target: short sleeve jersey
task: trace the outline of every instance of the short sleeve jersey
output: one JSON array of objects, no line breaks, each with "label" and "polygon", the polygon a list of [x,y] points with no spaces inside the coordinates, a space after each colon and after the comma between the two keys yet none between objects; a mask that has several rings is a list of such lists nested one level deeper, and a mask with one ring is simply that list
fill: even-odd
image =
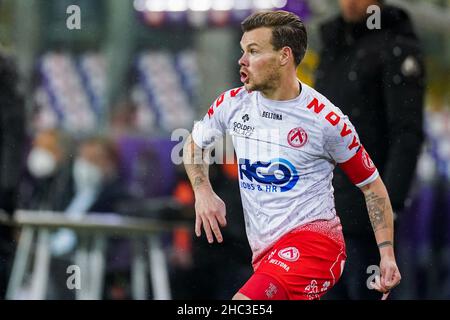
[{"label": "short sleeve jersey", "polygon": [[257,91],[250,92],[241,87],[224,92],[215,100],[202,120],[195,123],[192,133],[193,140],[200,148],[207,148],[214,144],[218,137],[228,132],[232,139],[238,161],[239,181],[247,235],[253,254],[254,260],[286,233],[305,224],[318,220],[330,220],[336,217],[332,181],[334,168],[337,164],[343,169],[354,184],[361,187],[375,180],[378,176],[378,171],[359,140],[358,134],[346,115],[321,94],[305,84],[301,83],[301,92],[299,96],[291,100],[280,101],[270,100]]}]

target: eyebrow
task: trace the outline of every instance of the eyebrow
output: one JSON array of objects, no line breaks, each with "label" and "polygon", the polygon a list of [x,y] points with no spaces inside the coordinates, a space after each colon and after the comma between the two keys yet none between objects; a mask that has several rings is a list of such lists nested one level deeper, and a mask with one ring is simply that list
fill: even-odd
[{"label": "eyebrow", "polygon": [[[248,44],[247,47],[248,48],[252,46],[260,46],[255,42],[251,42],[253,43]],[[242,44],[240,43],[241,48],[242,48]]]}]

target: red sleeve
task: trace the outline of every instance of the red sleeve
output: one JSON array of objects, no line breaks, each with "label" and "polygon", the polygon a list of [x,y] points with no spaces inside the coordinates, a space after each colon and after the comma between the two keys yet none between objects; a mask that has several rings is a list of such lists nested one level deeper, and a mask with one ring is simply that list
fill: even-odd
[{"label": "red sleeve", "polygon": [[361,146],[355,155],[351,158],[345,162],[338,164],[340,168],[344,171],[354,185],[361,187],[369,183],[374,181],[379,175],[376,167],[371,159],[369,155],[362,145]]}]

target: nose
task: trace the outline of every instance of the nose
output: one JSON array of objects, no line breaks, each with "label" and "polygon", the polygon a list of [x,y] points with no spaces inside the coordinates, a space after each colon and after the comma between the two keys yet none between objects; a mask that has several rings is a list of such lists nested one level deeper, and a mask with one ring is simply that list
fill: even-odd
[{"label": "nose", "polygon": [[241,66],[246,66],[247,68],[248,64],[248,59],[246,53],[243,53],[241,57],[238,61],[238,64]]}]

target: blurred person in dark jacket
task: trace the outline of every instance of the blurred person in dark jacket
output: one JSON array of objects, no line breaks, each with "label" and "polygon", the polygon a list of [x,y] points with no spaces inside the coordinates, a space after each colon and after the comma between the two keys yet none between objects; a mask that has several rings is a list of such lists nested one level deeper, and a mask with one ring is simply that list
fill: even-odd
[{"label": "blurred person in dark jacket", "polygon": [[74,191],[73,185],[71,149],[72,143],[68,136],[59,130],[51,128],[38,131],[33,138],[32,145],[26,160],[27,169],[26,174],[21,184],[19,199],[19,206],[21,209],[34,210],[40,210],[63,211],[67,206]]},{"label": "blurred person in dark jacket", "polygon": [[[18,76],[13,62],[0,52],[0,161],[0,209],[4,210],[7,215],[11,216],[16,208],[17,198],[17,187],[19,184],[23,146],[25,134],[25,114],[23,98],[18,89]],[[13,230],[9,227],[0,225],[0,300],[4,297],[11,264],[12,257],[15,247],[13,239]]]},{"label": "blurred person in dark jacket", "polygon": [[[78,149],[76,157],[73,164],[72,170],[74,186],[72,195],[68,205],[64,210],[64,214],[73,217],[90,212],[115,212],[116,206],[120,200],[124,198],[124,193],[118,172],[118,155],[113,143],[106,139],[97,137],[93,137],[82,141]],[[53,236],[52,246],[54,255],[64,254],[70,249],[72,249],[76,241],[74,233],[64,229],[59,231]]]},{"label": "blurred person in dark jacket", "polygon": [[[90,137],[80,143],[72,166],[73,188],[67,207],[63,210],[65,215],[72,218],[79,218],[91,212],[96,213],[116,213],[121,202],[128,198],[119,174],[119,155],[114,143],[107,138],[99,137]],[[77,235],[70,229],[59,229],[51,235],[51,248],[52,254],[56,259],[52,260],[54,269],[52,273],[52,290],[49,299],[73,298],[73,292],[67,288],[66,283],[67,276],[66,271],[67,267],[73,263],[73,254],[78,242]],[[122,246],[123,242],[113,237],[108,243],[107,258],[107,264],[108,268],[115,260],[124,258],[119,254],[123,251],[116,246]],[[112,277],[114,272],[110,273],[107,267],[106,277]]]},{"label": "blurred person in dark jacket", "polygon": [[[351,118],[365,147],[376,164],[389,193],[393,209],[396,215],[401,216],[413,177],[416,164],[423,138],[422,127],[422,111],[424,95],[424,63],[419,41],[407,14],[401,9],[386,5],[380,0],[339,0],[341,14],[321,26],[322,49],[320,53],[320,61],[316,74],[315,88],[333,101],[346,114]],[[372,244],[374,240],[370,231],[371,227],[365,211],[365,202],[358,189],[352,185],[340,170],[336,170],[334,180],[336,210],[341,218],[346,237],[348,257],[341,281],[327,298],[356,299],[366,299],[379,298],[379,294],[368,289],[366,284],[368,277],[367,266],[379,264],[379,256]],[[371,5],[376,5],[381,8],[380,15],[381,28],[369,28],[367,9]]]}]

